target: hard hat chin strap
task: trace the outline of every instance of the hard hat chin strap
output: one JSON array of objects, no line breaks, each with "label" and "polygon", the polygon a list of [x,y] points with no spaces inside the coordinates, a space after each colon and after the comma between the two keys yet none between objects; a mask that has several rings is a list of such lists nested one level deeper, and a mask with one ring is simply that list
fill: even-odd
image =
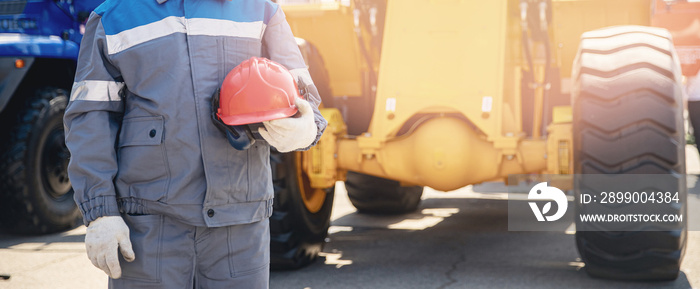
[{"label": "hard hat chin strap", "polygon": [[237,150],[246,150],[255,143],[255,139],[249,127],[245,125],[239,126],[231,126],[224,123],[217,115],[217,111],[219,107],[219,96],[220,92],[218,88],[212,97],[211,106],[212,104],[211,114],[211,118],[214,124],[221,132],[225,134],[230,145]]},{"label": "hard hat chin strap", "polygon": [[226,130],[226,136],[229,144],[237,150],[245,150],[255,143],[255,140],[249,130],[246,126],[225,126],[229,129]]},{"label": "hard hat chin strap", "polygon": [[297,81],[297,85],[299,92],[299,94],[304,100],[308,100],[308,98],[307,94],[310,93],[309,89],[309,85],[304,81],[302,77],[299,77]]}]

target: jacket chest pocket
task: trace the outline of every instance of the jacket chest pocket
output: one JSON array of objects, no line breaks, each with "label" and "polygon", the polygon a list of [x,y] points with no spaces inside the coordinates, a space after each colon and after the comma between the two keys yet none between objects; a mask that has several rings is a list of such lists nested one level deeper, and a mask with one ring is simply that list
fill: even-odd
[{"label": "jacket chest pocket", "polygon": [[262,45],[260,40],[251,38],[224,37],[222,45],[225,66],[223,70],[227,73],[230,71],[242,62],[252,57],[258,57],[262,56]]},{"label": "jacket chest pocket", "polygon": [[136,117],[123,120],[119,141],[118,156],[118,172],[115,184],[119,193],[119,197],[133,197],[155,201],[165,201],[169,176],[166,153],[163,141],[164,120],[162,116],[153,116],[151,117]]}]

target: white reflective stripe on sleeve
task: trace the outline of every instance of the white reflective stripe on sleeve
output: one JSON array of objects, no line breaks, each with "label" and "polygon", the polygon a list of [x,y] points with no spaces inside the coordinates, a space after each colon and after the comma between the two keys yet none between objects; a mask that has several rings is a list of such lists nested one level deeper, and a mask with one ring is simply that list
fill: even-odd
[{"label": "white reflective stripe on sleeve", "polygon": [[154,39],[176,33],[186,33],[185,21],[184,17],[170,16],[158,21],[123,31],[115,35],[106,35],[108,47],[108,54],[112,55],[120,52],[139,44],[147,42]]},{"label": "white reflective stripe on sleeve", "polygon": [[237,22],[228,20],[201,18],[193,18],[191,19],[187,19],[188,24],[187,26],[189,35],[221,36],[242,37],[246,38],[261,39],[266,26],[262,21],[250,22]]},{"label": "white reflective stripe on sleeve", "polygon": [[70,101],[82,100],[83,101],[122,101],[119,95],[119,91],[124,87],[124,82],[107,81],[87,80],[85,81],[75,82],[72,88],[72,92],[70,97]]},{"label": "white reflective stripe on sleeve", "polygon": [[297,68],[299,69],[294,69],[290,70],[290,72],[296,81],[300,78],[302,78],[305,84],[309,85],[313,84],[313,81],[307,68]]}]

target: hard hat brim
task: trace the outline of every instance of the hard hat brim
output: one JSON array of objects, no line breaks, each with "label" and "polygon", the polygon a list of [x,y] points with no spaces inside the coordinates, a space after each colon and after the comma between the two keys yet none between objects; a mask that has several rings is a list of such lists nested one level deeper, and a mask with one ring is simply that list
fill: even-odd
[{"label": "hard hat brim", "polygon": [[294,106],[290,107],[273,110],[259,112],[255,112],[231,116],[223,116],[220,112],[216,114],[225,124],[230,125],[243,125],[256,123],[289,117],[297,113],[298,109]]}]

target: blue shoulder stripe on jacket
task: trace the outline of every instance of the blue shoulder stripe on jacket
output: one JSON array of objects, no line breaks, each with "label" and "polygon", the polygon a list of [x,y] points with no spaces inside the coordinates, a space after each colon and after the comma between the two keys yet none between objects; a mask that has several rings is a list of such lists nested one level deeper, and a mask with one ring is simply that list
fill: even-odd
[{"label": "blue shoulder stripe on jacket", "polygon": [[114,35],[126,30],[145,25],[158,21],[170,16],[175,16],[182,17],[181,1],[168,1],[162,4],[158,4],[157,1],[137,0],[108,0],[99,7],[100,11],[95,11],[102,16],[102,24],[107,35]]},{"label": "blue shoulder stripe on jacket", "polygon": [[101,16],[114,5],[115,1],[112,1],[108,0],[104,2],[96,7],[93,12]]},{"label": "blue shoulder stripe on jacket", "polygon": [[278,9],[278,4],[272,2],[268,0],[227,1],[201,1],[192,1],[188,6],[189,10],[187,11],[186,18],[206,18],[224,20],[230,20],[238,22],[253,22],[262,21],[266,25]]},{"label": "blue shoulder stripe on jacket", "polygon": [[266,24],[277,11],[279,5],[267,0],[226,1],[208,0],[186,1],[186,14],[183,14],[181,6],[183,0],[171,0],[159,5],[157,1],[139,0],[134,1],[118,0],[108,0],[94,10],[98,15],[102,16],[103,26],[107,35],[114,35],[126,30],[156,22],[171,16],[191,18],[203,18],[227,20],[238,22],[254,22],[261,21]]}]

